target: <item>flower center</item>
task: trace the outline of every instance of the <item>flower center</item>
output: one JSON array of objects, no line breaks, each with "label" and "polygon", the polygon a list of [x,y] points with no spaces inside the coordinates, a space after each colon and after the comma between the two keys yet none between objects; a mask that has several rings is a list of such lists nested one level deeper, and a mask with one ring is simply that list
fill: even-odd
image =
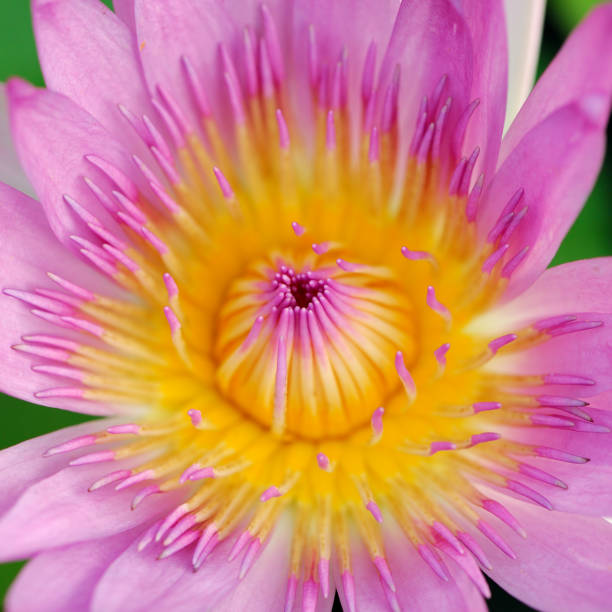
[{"label": "flower center", "polygon": [[376,408],[401,387],[394,363],[394,355],[400,349],[410,364],[415,354],[412,306],[390,269],[349,263],[342,259],[334,260],[332,253],[315,253],[301,255],[275,254],[254,264],[231,287],[219,314],[216,356],[218,361],[217,382],[224,395],[251,417],[277,434],[288,433],[311,439],[342,436],[367,423]]}]

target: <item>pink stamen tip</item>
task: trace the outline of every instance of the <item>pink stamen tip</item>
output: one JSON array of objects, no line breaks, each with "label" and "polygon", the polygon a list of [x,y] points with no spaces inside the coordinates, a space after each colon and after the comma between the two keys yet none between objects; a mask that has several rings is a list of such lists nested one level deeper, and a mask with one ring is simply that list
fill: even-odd
[{"label": "pink stamen tip", "polygon": [[554,328],[570,322],[576,321],[577,317],[574,315],[560,315],[558,316],[550,317],[537,322],[532,325],[533,328],[539,331],[547,331]]},{"label": "pink stamen tip", "polygon": [[459,531],[457,533],[457,537],[462,544],[468,549],[485,569],[492,569],[492,565],[482,549],[475,539],[471,535],[466,532]]},{"label": "pink stamen tip", "polygon": [[195,409],[191,409],[187,411],[187,412],[192,424],[194,427],[198,427],[202,422],[202,414],[200,410]]},{"label": "pink stamen tip", "polygon": [[132,511],[145,499],[151,495],[158,494],[162,492],[157,485],[149,485],[140,491],[133,499],[131,505]]},{"label": "pink stamen tip", "polygon": [[495,354],[503,347],[507,345],[516,340],[517,336],[516,334],[507,334],[497,338],[489,342],[488,346],[491,352]]},{"label": "pink stamen tip", "polygon": [[549,500],[538,492],[523,484],[513,480],[507,480],[506,485],[508,489],[531,500],[535,503],[551,511],[553,510],[553,506]]},{"label": "pink stamen tip", "polygon": [[116,491],[122,490],[133,485],[144,481],[153,479],[156,476],[153,470],[149,469],[132,475],[118,484],[115,488]]},{"label": "pink stamen tip", "polygon": [[215,473],[213,467],[208,466],[200,469],[191,473],[188,477],[188,481],[195,481],[210,478],[215,478]]},{"label": "pink stamen tip", "polygon": [[568,488],[567,484],[556,477],[548,473],[533,466],[523,463],[518,466],[519,473],[523,474],[530,478],[564,489]]},{"label": "pink stamen tip", "polygon": [[493,432],[485,432],[481,433],[472,435],[471,440],[471,446],[475,446],[475,445],[488,442],[495,441],[501,438],[500,434]]},{"label": "pink stamen tip", "polygon": [[369,45],[364,63],[361,88],[362,98],[365,107],[368,102],[373,92],[374,86],[375,71],[376,63],[377,45],[375,41],[372,41]]},{"label": "pink stamen tip", "polygon": [[157,236],[146,227],[143,226],[141,229],[141,234],[158,253],[162,256],[166,255],[170,250],[168,246]]},{"label": "pink stamen tip", "polygon": [[125,479],[131,475],[131,470],[118,470],[110,473],[104,476],[96,481],[89,487],[88,491],[92,492],[109,484]]},{"label": "pink stamen tip", "polygon": [[201,465],[197,463],[194,463],[185,469],[181,475],[179,480],[180,484],[184,484],[189,478],[190,475],[195,472],[201,469]]},{"label": "pink stamen tip", "polygon": [[249,349],[258,337],[260,333],[263,326],[264,321],[264,317],[260,314],[255,320],[242,346],[241,347],[241,351],[245,351]]},{"label": "pink stamen tip", "polygon": [[477,402],[472,405],[475,414],[481,412],[501,409],[502,404],[498,402]]},{"label": "pink stamen tip", "polygon": [[162,551],[158,557],[158,560],[162,560],[169,557],[190,545],[191,544],[200,537],[200,532],[197,530],[186,533],[175,541],[172,545],[167,547]]},{"label": "pink stamen tip", "polygon": [[155,531],[158,529],[160,522],[157,522],[148,528],[138,543],[137,548],[138,552],[142,552],[146,548],[153,542],[154,538]]},{"label": "pink stamen tip", "polygon": [[510,278],[514,272],[520,265],[526,257],[529,250],[529,246],[526,246],[509,261],[505,265],[502,270],[501,276],[504,278]]},{"label": "pink stamen tip", "polygon": [[545,415],[535,414],[530,417],[531,422],[535,425],[539,425],[549,427],[572,427],[575,422],[566,418],[553,415]]},{"label": "pink stamen tip", "polygon": [[405,389],[411,400],[416,396],[416,387],[413,379],[405,365],[402,352],[398,351],[395,356],[395,367],[398,374],[403,384]]},{"label": "pink stamen tip", "polygon": [[566,407],[576,407],[581,408],[589,405],[587,402],[577,399],[569,397],[546,395],[540,395],[535,398],[540,406],[547,407],[555,407],[559,408]]},{"label": "pink stamen tip", "polygon": [[421,557],[434,572],[438,577],[445,581],[449,581],[449,576],[448,571],[443,563],[431,549],[426,544],[420,544],[418,547],[418,551]]},{"label": "pink stamen tip", "polygon": [[445,524],[438,521],[433,521],[432,526],[433,530],[449,544],[458,554],[464,554],[464,549],[459,540],[455,536],[452,532]]},{"label": "pink stamen tip", "polygon": [[378,407],[374,412],[371,418],[371,424],[373,432],[377,436],[381,436],[383,432],[383,423],[384,407]]},{"label": "pink stamen tip", "polygon": [[380,142],[379,133],[377,127],[373,126],[370,134],[370,138],[368,155],[368,159],[371,164],[379,161],[380,153]]},{"label": "pink stamen tip", "polygon": [[402,246],[401,251],[402,255],[407,259],[413,261],[427,260],[432,262],[436,262],[434,256],[430,253],[426,251],[412,250],[408,249],[406,246]]},{"label": "pink stamen tip", "polygon": [[228,562],[233,561],[244,548],[253,536],[248,530],[244,530],[236,540],[232,548],[228,557]]},{"label": "pink stamen tip", "polygon": [[589,462],[590,458],[575,455],[562,450],[546,447],[534,447],[534,453],[538,456],[569,463],[578,464],[583,464]]},{"label": "pink stamen tip", "polygon": [[604,325],[603,321],[576,321],[561,325],[546,331],[551,336],[557,336],[584,331],[601,327]]},{"label": "pink stamen tip", "polygon": [[296,236],[302,236],[305,232],[306,231],[304,227],[298,223],[296,222],[292,222],[292,228]]},{"label": "pink stamen tip", "polygon": [[279,134],[279,145],[282,150],[288,150],[290,146],[290,140],[288,128],[284,117],[281,109],[276,109],[276,117]]},{"label": "pink stamen tip", "polygon": [[318,577],[321,587],[322,594],[325,599],[329,596],[329,567],[330,563],[329,560],[323,557],[319,560],[318,567]]},{"label": "pink stamen tip", "polygon": [[340,258],[336,260],[336,265],[346,272],[357,272],[366,267],[362,264],[348,262],[345,260]]},{"label": "pink stamen tip", "polygon": [[438,314],[447,320],[451,320],[451,314],[447,307],[440,302],[438,300],[435,293],[435,289],[430,285],[427,289],[427,293],[426,302],[429,307]]},{"label": "pink stamen tip", "polygon": [[181,327],[181,324],[171,307],[165,306],[163,309],[165,315],[170,328],[171,334],[173,335],[179,331]]},{"label": "pink stamen tip", "polygon": [[291,574],[288,579],[285,598],[284,612],[293,612],[295,601],[298,583],[297,578],[294,574]]},{"label": "pink stamen tip", "polygon": [[210,523],[201,534],[201,536],[195,548],[192,559],[194,569],[198,569],[212,551],[218,542],[218,531],[214,523]]},{"label": "pink stamen tip", "polygon": [[334,112],[330,109],[327,114],[326,127],[326,147],[328,151],[333,151],[336,147],[336,136],[334,118]]},{"label": "pink stamen tip", "polygon": [[509,248],[510,244],[504,244],[491,254],[485,261],[482,266],[482,272],[486,274],[490,274],[497,264],[503,257],[506,252]]},{"label": "pink stamen tip", "polygon": [[383,517],[380,509],[378,505],[373,501],[369,501],[366,505],[367,510],[371,513],[374,518],[378,523],[382,523]]},{"label": "pink stamen tip", "polygon": [[252,566],[258,554],[261,547],[261,541],[259,538],[255,538],[250,544],[244,557],[240,568],[239,575],[239,579],[242,580],[246,575],[249,570]]},{"label": "pink stamen tip", "polygon": [[104,336],[104,328],[92,322],[83,319],[67,316],[62,316],[61,318],[64,322],[68,323],[76,328],[87,332],[95,336],[100,337]]},{"label": "pink stamen tip", "polygon": [[284,75],[283,55],[278,32],[275,22],[266,4],[262,3],[260,6],[263,19],[264,32],[264,36],[272,70],[275,82],[279,84],[283,81]]},{"label": "pink stamen tip", "polygon": [[181,504],[174,509],[161,523],[158,528],[155,535],[155,541],[158,542],[162,539],[165,533],[182,517],[189,512],[189,507],[185,504]]},{"label": "pink stamen tip", "polygon": [[485,534],[488,539],[492,542],[510,558],[513,559],[517,559],[516,555],[513,551],[497,532],[487,523],[482,520],[477,521],[477,525],[481,532]]},{"label": "pink stamen tip", "polygon": [[209,117],[211,114],[210,106],[207,98],[205,94],[205,90],[202,86],[195,69],[193,65],[187,56],[182,56],[181,61],[186,74],[186,79],[189,85],[190,90],[193,97],[196,102],[197,107],[200,113],[204,117]]},{"label": "pink stamen tip", "polygon": [[43,457],[47,457],[67,452],[95,444],[98,436],[90,434],[88,435],[83,435],[46,450],[43,454]]},{"label": "pink stamen tip", "polygon": [[323,470],[328,471],[330,468],[330,462],[329,458],[323,453],[321,452],[317,454],[317,462],[319,467]]},{"label": "pink stamen tip", "polygon": [[383,580],[391,590],[393,592],[397,591],[392,577],[390,569],[384,557],[380,556],[375,556],[373,562]]},{"label": "pink stamen tip", "polygon": [[348,569],[342,573],[341,578],[342,585],[346,600],[348,608],[348,612],[356,612],[356,595],[354,578],[352,574]]},{"label": "pink stamen tip", "polygon": [[101,451],[87,454],[74,459],[69,462],[70,467],[71,466],[87,465],[90,464],[97,463],[114,460],[115,456],[114,451],[109,450],[105,451]]},{"label": "pink stamen tip", "polygon": [[60,377],[68,378],[82,382],[85,380],[86,376],[85,372],[68,367],[44,364],[42,365],[35,365],[31,366],[33,371]]},{"label": "pink stamen tip", "polygon": [[276,486],[271,486],[263,492],[260,497],[260,502],[265,502],[270,499],[282,496],[282,494]]},{"label": "pink stamen tip", "polygon": [[318,585],[314,580],[310,579],[303,583],[302,596],[302,612],[315,612],[317,604],[318,594]]},{"label": "pink stamen tip", "polygon": [[37,399],[57,398],[71,398],[80,399],[85,396],[85,389],[73,387],[66,387],[62,388],[53,388],[39,391],[33,394]]},{"label": "pink stamen tip", "polygon": [[548,374],[544,376],[544,383],[554,385],[567,385],[590,386],[595,385],[596,381],[590,378],[575,375],[563,374]]},{"label": "pink stamen tip", "polygon": [[234,199],[234,193],[228,181],[225,176],[219,168],[215,166],[213,169],[213,173],[214,173],[217,180],[223,196],[225,199],[230,200]]},{"label": "pink stamen tip", "polygon": [[430,444],[430,455],[434,455],[436,453],[441,451],[454,450],[456,449],[456,445],[454,443],[446,441],[438,441]]},{"label": "pink stamen tip", "polygon": [[173,277],[168,273],[164,273],[163,276],[164,284],[165,284],[169,299],[172,299],[178,296],[179,291],[178,286],[175,281]]},{"label": "pink stamen tip", "polygon": [[313,242],[312,246],[312,250],[318,255],[321,255],[327,252],[329,248],[329,244],[326,242],[318,244]]},{"label": "pink stamen tip", "polygon": [[95,294],[71,282],[66,280],[59,276],[50,272],[47,273],[49,278],[55,282],[63,288],[71,292],[86,301],[94,301],[96,298]]},{"label": "pink stamen tip", "polygon": [[439,365],[443,367],[446,366],[446,355],[450,347],[450,343],[445,343],[439,347],[434,351],[434,355]]},{"label": "pink stamen tip", "polygon": [[123,424],[119,425],[112,426],[107,428],[106,432],[113,434],[131,434],[136,435],[140,433],[141,429],[140,425],[134,424]]},{"label": "pink stamen tip", "polygon": [[484,174],[480,174],[473,187],[469,195],[466,207],[466,218],[470,224],[476,220],[478,205],[484,182]]}]

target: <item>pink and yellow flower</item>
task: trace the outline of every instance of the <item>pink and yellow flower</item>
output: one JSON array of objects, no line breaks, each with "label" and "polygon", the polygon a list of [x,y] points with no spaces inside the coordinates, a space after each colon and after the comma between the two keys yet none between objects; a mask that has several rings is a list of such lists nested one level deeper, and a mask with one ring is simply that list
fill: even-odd
[{"label": "pink and yellow flower", "polygon": [[40,204],[5,185],[0,187],[2,247],[1,388],[7,393],[50,406],[105,417],[10,448],[0,453],[0,540],[3,559],[34,557],[8,595],[9,610],[330,610],[336,588],[346,610],[418,609],[481,610],[489,593],[481,569],[510,592],[538,609],[606,609],[612,590],[612,529],[600,516],[611,513],[612,261],[606,258],[545,269],[591,188],[601,163],[612,90],[612,5],[601,6],[577,29],[535,88],[502,140],[506,101],[505,23],[501,1],[453,0],[268,0],[120,0],[114,14],[95,0],[34,0],[34,24],[48,90],[14,79],[6,85],[15,147]]}]

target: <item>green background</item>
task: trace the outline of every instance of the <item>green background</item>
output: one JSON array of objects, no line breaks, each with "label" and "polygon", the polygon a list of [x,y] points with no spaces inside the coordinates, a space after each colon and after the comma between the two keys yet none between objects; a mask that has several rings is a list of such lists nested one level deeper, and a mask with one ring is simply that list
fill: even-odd
[{"label": "green background", "polygon": [[[612,157],[608,152],[602,173],[583,211],[562,245],[553,263],[560,263],[572,260],[612,254]],[[42,85],[43,81],[36,54],[31,24],[28,0],[3,0],[0,12],[0,82],[14,75],[19,75],[36,84]],[[87,417],[29,404],[0,394],[0,408],[2,415],[0,426],[0,448],[6,447],[35,436],[83,421]],[[550,0],[547,12],[545,32],[540,63],[540,71],[550,61],[569,32],[595,2],[584,0]],[[0,564],[0,601],[4,599],[4,594],[22,564],[18,563]],[[500,609],[510,604],[497,592],[492,601],[491,609]],[[515,603],[512,608],[518,610]]]}]

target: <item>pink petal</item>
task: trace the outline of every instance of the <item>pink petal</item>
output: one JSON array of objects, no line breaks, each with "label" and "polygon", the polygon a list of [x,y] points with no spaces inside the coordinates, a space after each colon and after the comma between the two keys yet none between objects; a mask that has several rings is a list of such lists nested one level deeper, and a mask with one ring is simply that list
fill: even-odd
[{"label": "pink petal", "polygon": [[69,452],[43,458],[45,451],[66,441],[101,430],[115,423],[112,419],[91,421],[34,438],[0,451],[0,514],[10,507],[27,488],[34,483],[49,476],[66,466],[69,461],[75,457],[75,451]]},{"label": "pink petal", "polygon": [[612,54],[612,5],[607,3],[594,9],[590,14],[573,32],[549,67],[541,77],[508,131],[502,144],[501,162],[508,157],[526,134],[551,113],[575,101],[582,99],[590,93],[603,92],[609,102],[612,91],[612,64],[609,60]]},{"label": "pink petal", "polygon": [[61,549],[54,549],[41,553],[32,559],[19,574],[7,595],[6,602],[7,610],[39,610],[43,601],[45,612],[63,612],[67,610],[84,610],[88,609],[95,586],[108,565],[136,538],[140,530],[136,529],[104,539],[75,544]]},{"label": "pink petal", "polygon": [[583,312],[591,312],[595,313],[612,311],[612,303],[610,299],[612,292],[612,257],[571,262],[545,270],[529,288],[511,301],[494,310],[487,319],[503,320],[505,328],[510,329],[534,322],[538,320],[559,315]]},{"label": "pink petal", "polygon": [[121,232],[84,182],[83,177],[90,177],[108,193],[118,188],[105,175],[84,158],[85,155],[95,155],[114,165],[128,176],[132,171],[132,161],[127,153],[93,117],[64,96],[45,90],[38,89],[20,80],[12,79],[8,85],[12,128],[16,136],[16,148],[25,169],[40,199],[52,229],[65,244],[74,244],[68,237],[73,234],[83,235],[83,225],[62,198],[66,193],[100,220],[105,227],[122,236]]},{"label": "pink petal", "polygon": [[608,609],[612,592],[612,583],[610,579],[610,548],[612,544],[612,526],[602,519],[547,511],[509,498],[500,499],[527,531],[527,539],[522,538],[503,525],[498,528],[500,532],[517,555],[517,560],[510,559],[495,547],[475,534],[482,543],[493,567],[488,573],[500,586],[528,605],[540,610],[570,610],[593,611]]},{"label": "pink petal", "polygon": [[34,0],[32,8],[35,33],[41,65],[47,86],[52,90],[65,94],[96,118],[116,139],[124,144],[134,153],[141,153],[142,145],[118,110],[117,105],[122,104],[137,115],[152,113],[137,56],[134,37],[128,26],[98,0]]},{"label": "pink petal", "polygon": [[102,538],[131,529],[169,511],[180,500],[174,493],[157,496],[154,503],[144,503],[134,511],[130,511],[130,503],[135,493],[131,490],[117,491],[112,487],[100,489],[91,493],[87,490],[93,482],[110,471],[130,467],[124,462],[110,462],[88,466],[68,467],[31,485],[0,519],[0,539],[3,543],[1,554],[3,560],[12,560],[30,556],[39,551],[87,540]]},{"label": "pink petal", "polygon": [[552,337],[543,343],[508,356],[500,356],[494,366],[495,371],[514,374],[535,375],[557,374],[578,376],[587,379],[577,384],[557,384],[555,378],[550,383],[537,387],[538,393],[545,394],[587,398],[612,389],[612,352],[610,348],[612,341],[612,314],[589,313],[578,315],[580,321],[602,321],[602,326],[574,333]]},{"label": "pink petal", "polygon": [[[439,578],[420,556],[396,525],[389,522],[384,533],[387,559],[396,587],[396,596],[401,610],[435,610],[452,612],[459,611],[467,612],[486,611],[487,607],[483,598],[464,572],[459,569],[448,557],[444,557],[444,561],[451,574],[450,580],[446,582]],[[379,576],[361,542],[354,538],[351,546],[357,610],[390,610]],[[345,592],[338,579],[337,588],[344,610],[349,610]]]},{"label": "pink petal", "polygon": [[508,55],[506,41],[506,28],[503,3],[499,0],[484,3],[478,0],[471,0],[463,3],[464,16],[471,33],[474,56],[474,72],[470,100],[480,99],[479,105],[466,133],[463,155],[468,157],[477,145],[483,150],[473,172],[474,179],[482,173],[488,178],[493,176],[497,160],[504,121],[506,105],[508,64]]},{"label": "pink petal", "polygon": [[[218,46],[220,42],[230,43],[239,35],[224,7],[220,3],[209,0],[134,0],[135,19],[138,43],[142,45],[140,56],[149,90],[153,94],[159,84],[178,101],[182,111],[190,119],[192,128],[198,125],[198,118],[191,103],[191,96],[181,63],[181,57],[187,57],[205,88],[205,92],[216,117],[222,116],[226,98]],[[161,56],[165,61],[158,61]]]},{"label": "pink petal", "polygon": [[6,97],[5,85],[0,83],[0,181],[4,182],[21,191],[30,195],[34,194],[33,189],[24,173],[16,153],[10,129],[7,100]]},{"label": "pink petal", "polygon": [[449,124],[454,125],[467,106],[472,85],[474,66],[474,51],[468,26],[456,4],[448,0],[434,0],[428,3],[417,0],[405,0],[401,5],[382,66],[380,76],[383,92],[391,79],[395,66],[399,64],[402,68],[402,79],[400,85],[401,114],[400,121],[402,132],[412,135],[417,118],[417,111],[424,96],[431,96],[444,74],[449,78],[444,96],[453,98],[448,117]]},{"label": "pink petal", "polygon": [[[52,234],[39,203],[5,185],[0,184],[0,252],[4,263],[0,268],[0,290],[9,288],[31,290],[37,287],[56,288],[53,282],[45,276],[47,271],[66,276],[89,290],[98,288],[104,291],[111,291],[110,284],[88,266],[76,258],[63,247]],[[10,347],[21,342],[21,336],[30,333],[56,333],[58,328],[32,315],[27,306],[13,297],[0,293],[1,314],[0,321],[0,391],[29,401],[60,408],[95,414],[110,414],[113,408],[77,399],[59,398],[48,398],[42,401],[34,397],[35,392],[49,387],[52,379],[31,369],[32,359]]]},{"label": "pink petal", "polygon": [[559,245],[584,203],[593,185],[602,161],[605,135],[603,129],[607,115],[607,99],[599,95],[591,95],[554,112],[525,135],[500,168],[485,193],[478,219],[481,234],[486,235],[496,222],[502,208],[521,187],[525,190],[519,208],[528,207],[527,213],[512,235],[507,256],[508,261],[525,247],[529,248],[526,259],[512,275],[506,297],[514,296],[530,285],[544,270],[554,255]]},{"label": "pink petal", "polygon": [[[161,561],[155,560],[162,548],[155,544],[139,553],[135,544],[118,557],[109,567],[96,587],[92,603],[92,612],[112,612],[134,608],[136,601],[138,609],[179,610],[186,612],[196,612],[202,609],[203,601],[208,609],[231,610],[271,610],[283,605],[284,591],[280,584],[285,584],[289,541],[289,530],[280,523],[257,561],[242,582],[237,581],[241,558],[228,562],[228,555],[234,538],[221,542],[213,551],[198,571],[194,572],[191,564],[192,548],[185,549]],[[272,596],[272,601],[259,595],[261,591]],[[259,580],[263,576],[267,577],[262,584]]]}]

